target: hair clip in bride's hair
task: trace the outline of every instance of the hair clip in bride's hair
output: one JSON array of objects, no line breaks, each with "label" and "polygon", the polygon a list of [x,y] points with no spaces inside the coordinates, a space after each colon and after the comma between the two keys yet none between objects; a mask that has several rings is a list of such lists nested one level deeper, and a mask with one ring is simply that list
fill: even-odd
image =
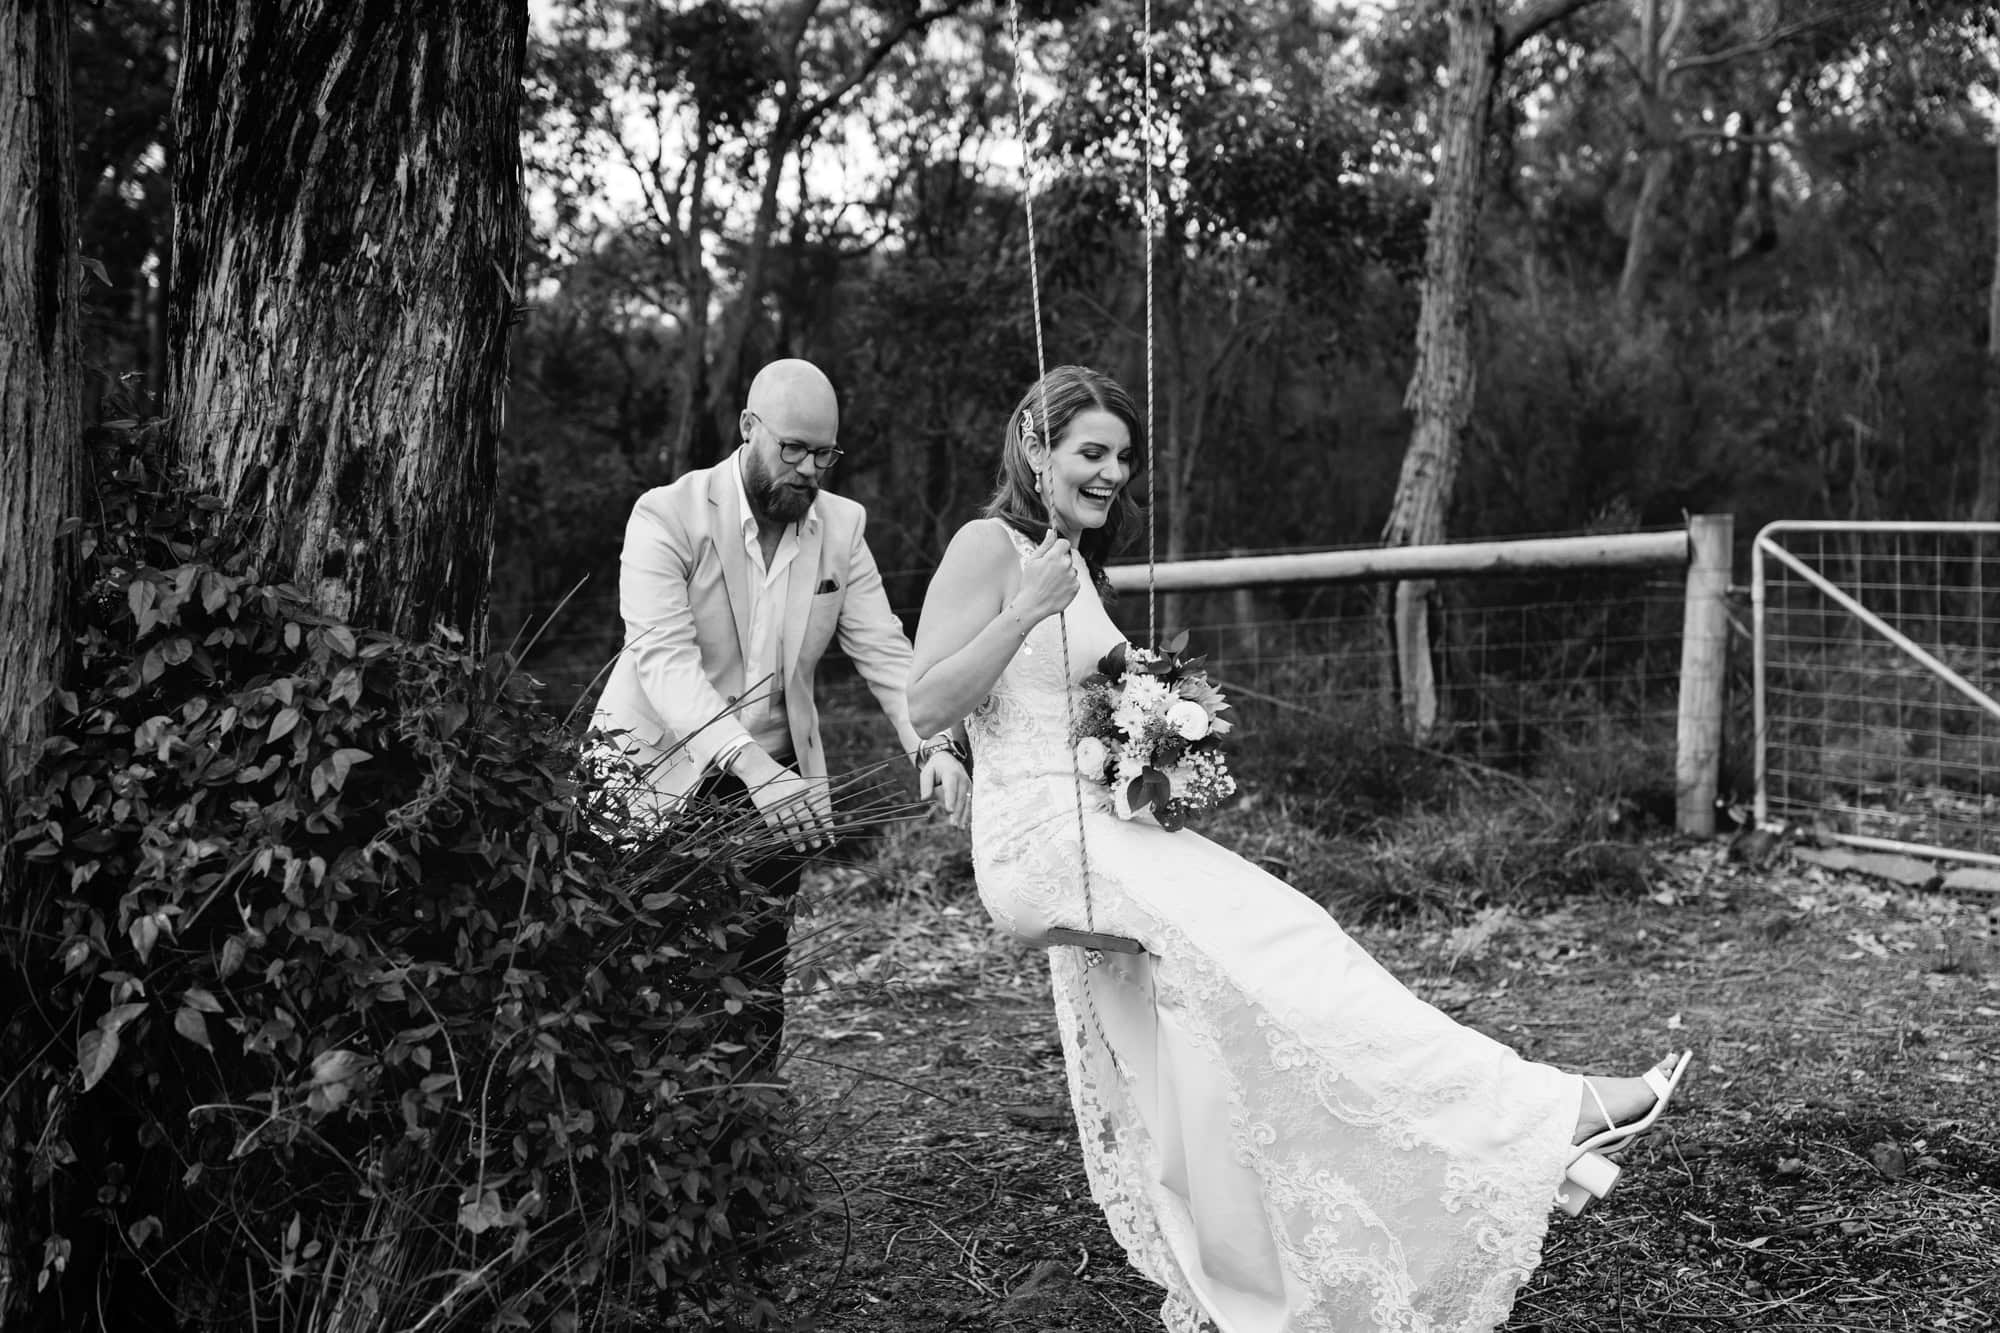
[{"label": "hair clip in bride's hair", "polygon": [[1032,409],[1024,408],[1022,416],[1021,437],[1024,449],[1032,450],[1039,443],[1039,438]]}]

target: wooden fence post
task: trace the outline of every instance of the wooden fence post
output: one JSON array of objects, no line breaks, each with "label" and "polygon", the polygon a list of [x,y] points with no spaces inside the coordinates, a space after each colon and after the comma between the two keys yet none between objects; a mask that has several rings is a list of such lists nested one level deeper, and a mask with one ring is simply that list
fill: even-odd
[{"label": "wooden fence post", "polygon": [[[1262,640],[1260,623],[1257,618],[1253,590],[1247,586],[1238,586],[1231,595],[1234,647],[1238,660],[1244,664],[1243,676],[1254,676],[1262,670]],[[1241,547],[1231,550],[1232,558],[1241,558],[1248,553]]]},{"label": "wooden fence post", "polygon": [[1693,515],[1689,526],[1690,560],[1688,564],[1679,691],[1676,769],[1676,826],[1680,833],[1711,837],[1715,831],[1715,810],[1725,701],[1728,636],[1727,595],[1731,576],[1733,515]]}]

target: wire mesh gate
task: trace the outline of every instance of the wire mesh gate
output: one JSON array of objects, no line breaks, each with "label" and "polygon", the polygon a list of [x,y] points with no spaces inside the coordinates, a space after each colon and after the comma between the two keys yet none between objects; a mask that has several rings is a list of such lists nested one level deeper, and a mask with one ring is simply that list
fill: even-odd
[{"label": "wire mesh gate", "polygon": [[2000,523],[1783,522],[1764,527],[1752,545],[1756,809],[1758,823],[1793,822],[1857,846],[2000,866],[2000,599]]}]

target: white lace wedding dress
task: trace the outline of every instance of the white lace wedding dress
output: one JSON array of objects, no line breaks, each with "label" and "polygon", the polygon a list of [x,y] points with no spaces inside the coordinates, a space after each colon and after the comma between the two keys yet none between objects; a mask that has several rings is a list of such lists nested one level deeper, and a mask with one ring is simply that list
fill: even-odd
[{"label": "white lace wedding dress", "polygon": [[[1303,894],[1194,832],[1116,818],[1101,786],[1072,780],[1061,624],[1054,616],[1039,623],[968,725],[974,756],[973,850],[979,895],[1000,928],[1037,944],[1052,925],[1085,929],[1085,878],[1095,929],[1141,940],[1144,955],[1109,954],[1093,969],[1073,946],[1049,951],[1056,1011],[1091,1192],[1135,1267],[1166,1290],[1161,1316],[1173,1333],[1305,1333],[1309,1330],[1487,1330],[1506,1319],[1518,1286],[1536,1265],[1576,1120],[1581,1081],[1461,1026],[1410,993]],[[1120,635],[1087,585],[1066,612],[1069,680],[1085,677]]]}]

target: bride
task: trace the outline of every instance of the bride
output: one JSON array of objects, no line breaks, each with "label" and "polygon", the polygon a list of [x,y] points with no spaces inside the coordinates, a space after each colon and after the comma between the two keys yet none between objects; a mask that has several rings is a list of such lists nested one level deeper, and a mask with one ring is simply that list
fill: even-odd
[{"label": "bride", "polygon": [[1091,1192],[1135,1268],[1165,1289],[1162,1320],[1173,1333],[1284,1333],[1372,1328],[1426,1333],[1493,1328],[1506,1318],[1519,1285],[1537,1264],[1552,1203],[1574,1212],[1609,1189],[1618,1168],[1607,1159],[1657,1118],[1687,1067],[1685,1054],[1637,1078],[1586,1078],[1526,1060],[1414,997],[1303,894],[1195,833],[1114,815],[1105,788],[1074,775],[1067,695],[1121,636],[1101,605],[1102,563],[1131,507],[1125,492],[1145,445],[1130,395],[1096,371],[1057,367],[1026,394],[1007,425],[998,486],[982,517],[956,533],[926,593],[907,695],[917,731],[928,735],[964,720],[974,757],[973,851],[979,895],[999,928],[1038,945],[1056,928],[1088,929],[1138,941],[1143,953],[1050,949],[1051,984]]}]

